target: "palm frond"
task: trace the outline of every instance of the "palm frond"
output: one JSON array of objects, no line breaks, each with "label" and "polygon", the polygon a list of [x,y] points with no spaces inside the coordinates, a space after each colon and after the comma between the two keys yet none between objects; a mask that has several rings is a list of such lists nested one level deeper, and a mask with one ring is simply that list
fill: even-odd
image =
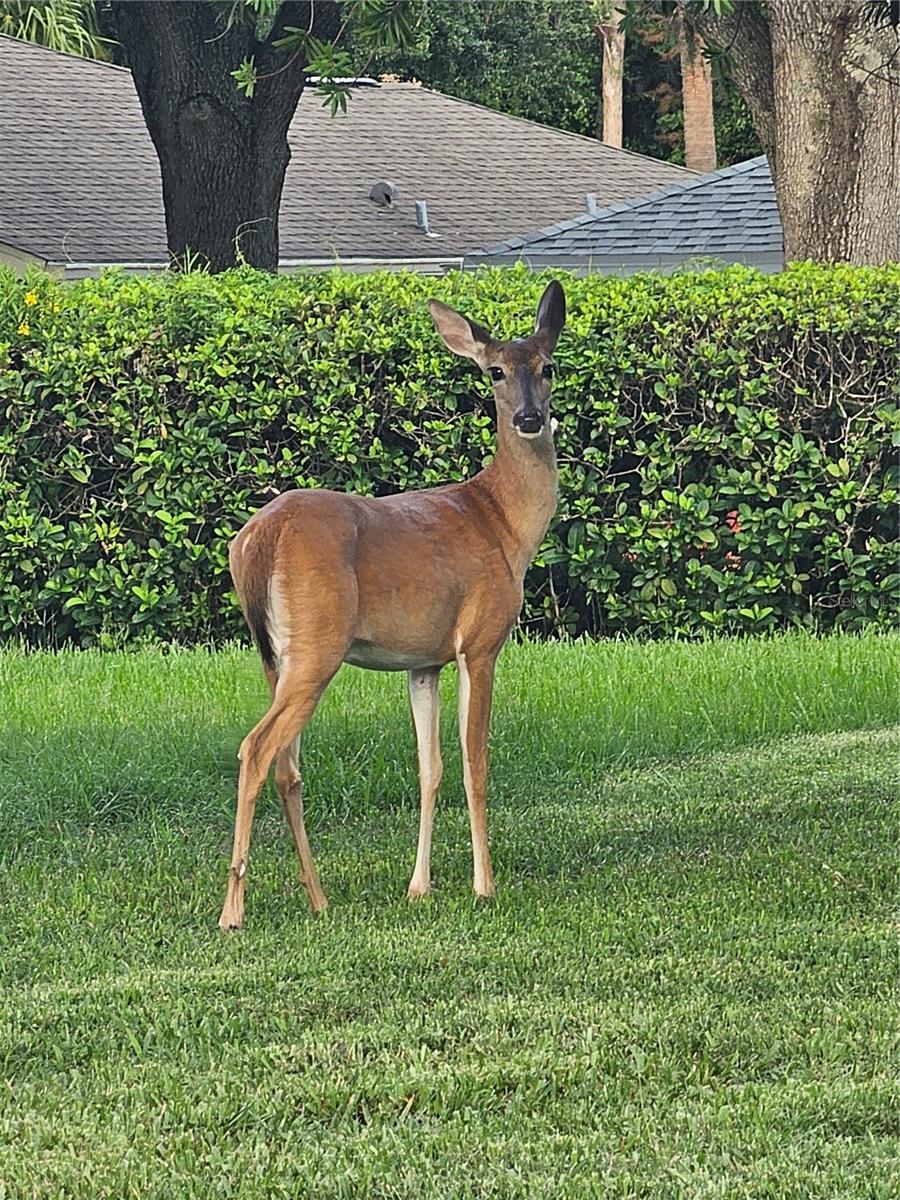
[{"label": "palm frond", "polygon": [[0,5],[0,33],[31,42],[62,52],[79,56],[106,60],[109,56],[107,48],[113,44],[99,34],[94,5],[90,0],[4,0]]}]

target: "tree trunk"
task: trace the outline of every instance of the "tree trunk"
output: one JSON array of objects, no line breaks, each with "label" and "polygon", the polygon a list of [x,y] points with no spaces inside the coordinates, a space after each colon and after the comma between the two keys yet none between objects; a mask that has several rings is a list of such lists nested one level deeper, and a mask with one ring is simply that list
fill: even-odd
[{"label": "tree trunk", "polygon": [[900,76],[896,31],[866,24],[863,0],[774,0],[770,5],[779,178],[776,182],[787,259],[875,263],[900,259],[900,222],[897,205],[900,194],[900,96],[889,78]]},{"label": "tree trunk", "polygon": [[685,163],[689,169],[704,173],[715,171],[717,163],[713,102],[713,87],[710,63],[703,53],[704,44],[693,22],[685,0],[678,0],[679,47],[681,68],[684,129]]},{"label": "tree trunk", "polygon": [[625,35],[621,28],[623,13],[613,0],[607,20],[596,27],[596,32],[601,41],[603,49],[602,76],[602,142],[618,148],[622,148],[623,120],[623,75],[625,44]]},{"label": "tree trunk", "polygon": [[[160,164],[169,253],[177,264],[198,260],[214,272],[245,263],[276,272],[279,258],[278,218],[285,171],[290,158],[287,133],[305,82],[303,53],[275,51],[270,43],[284,34],[285,25],[307,28],[310,15],[309,2],[283,2],[266,40],[258,41],[253,22],[238,20],[229,28],[221,21],[222,8],[203,0],[162,3],[155,0],[114,0],[117,37],[123,46]],[[314,6],[316,36],[330,37],[337,26],[337,4],[321,0]],[[232,72],[253,55],[259,76],[252,99],[239,92]]]},{"label": "tree trunk", "polygon": [[784,231],[785,259],[877,263],[900,259],[900,225],[896,213],[896,198],[900,191],[900,110],[897,101],[900,61],[897,29],[872,26],[868,0],[770,0],[768,24],[757,3],[745,0],[729,12],[697,11],[694,20],[708,42],[729,50],[733,77],[749,106],[771,166]]}]

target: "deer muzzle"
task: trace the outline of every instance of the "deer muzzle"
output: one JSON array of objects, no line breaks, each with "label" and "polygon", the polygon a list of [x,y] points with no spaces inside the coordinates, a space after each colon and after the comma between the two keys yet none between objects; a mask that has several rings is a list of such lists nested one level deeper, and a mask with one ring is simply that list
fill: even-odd
[{"label": "deer muzzle", "polygon": [[541,433],[544,423],[543,414],[536,408],[522,408],[514,414],[513,423],[517,433],[526,437],[534,437]]}]

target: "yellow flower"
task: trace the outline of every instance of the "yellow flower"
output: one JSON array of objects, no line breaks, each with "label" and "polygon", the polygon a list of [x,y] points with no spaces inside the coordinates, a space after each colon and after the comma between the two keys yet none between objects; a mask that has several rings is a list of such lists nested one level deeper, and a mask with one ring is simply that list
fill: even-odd
[{"label": "yellow flower", "polygon": [[33,291],[29,291],[24,296],[24,302],[27,306],[32,307],[38,303],[38,295]]},{"label": "yellow flower", "polygon": [[23,336],[28,336],[30,333],[30,327],[27,322],[23,321],[18,328],[18,333]]}]

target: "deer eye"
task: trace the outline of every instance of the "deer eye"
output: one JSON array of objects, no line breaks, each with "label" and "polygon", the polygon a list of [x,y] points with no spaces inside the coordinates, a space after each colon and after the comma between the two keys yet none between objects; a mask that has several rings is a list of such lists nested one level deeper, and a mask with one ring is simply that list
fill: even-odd
[{"label": "deer eye", "polygon": [[552,364],[549,363],[544,366],[542,370],[542,377],[549,380],[553,378],[554,372],[554,368]]},{"label": "deer eye", "polygon": [[491,378],[494,382],[498,382],[504,379],[504,372],[499,366],[493,366],[489,368],[489,373]]}]

